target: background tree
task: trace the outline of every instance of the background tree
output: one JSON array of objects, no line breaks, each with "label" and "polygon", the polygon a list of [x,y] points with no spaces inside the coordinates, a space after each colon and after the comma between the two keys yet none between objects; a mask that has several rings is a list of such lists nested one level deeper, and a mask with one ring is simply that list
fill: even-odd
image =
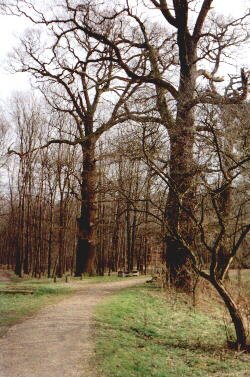
[{"label": "background tree", "polygon": [[[95,192],[97,184],[95,154],[96,143],[102,133],[118,123],[123,123],[128,117],[123,105],[132,95],[138,85],[119,76],[115,63],[110,64],[108,56],[113,53],[110,49],[88,36],[79,28],[73,28],[70,33],[65,33],[59,24],[48,23],[43,19],[42,24],[47,27],[49,38],[49,45],[43,46],[44,35],[39,32],[29,33],[22,39],[20,48],[16,49],[13,57],[14,69],[29,72],[34,76],[39,87],[51,107],[57,112],[69,115],[74,121],[75,129],[68,133],[65,129],[61,131],[57,139],[53,138],[46,143],[44,147],[54,144],[67,144],[73,146],[79,146],[82,158],[80,183],[80,194],[81,202],[80,215],[78,219],[78,239],[76,255],[76,266],[75,275],[80,276],[83,272],[92,274],[96,247],[96,217]],[[112,29],[112,25],[104,25],[107,35],[115,34],[116,30]]]}]

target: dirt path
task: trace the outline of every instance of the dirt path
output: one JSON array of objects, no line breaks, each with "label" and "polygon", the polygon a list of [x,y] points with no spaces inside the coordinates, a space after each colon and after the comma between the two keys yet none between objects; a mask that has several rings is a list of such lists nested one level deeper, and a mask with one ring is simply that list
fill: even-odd
[{"label": "dirt path", "polygon": [[22,323],[11,327],[5,336],[0,339],[0,377],[96,377],[93,365],[91,366],[91,357],[93,354],[93,344],[91,331],[91,326],[93,322],[92,314],[95,307],[104,296],[120,289],[142,283],[147,279],[143,278],[137,278],[110,283],[100,284],[85,284],[82,291],[54,305],[48,307],[39,312],[36,316],[26,320]]}]

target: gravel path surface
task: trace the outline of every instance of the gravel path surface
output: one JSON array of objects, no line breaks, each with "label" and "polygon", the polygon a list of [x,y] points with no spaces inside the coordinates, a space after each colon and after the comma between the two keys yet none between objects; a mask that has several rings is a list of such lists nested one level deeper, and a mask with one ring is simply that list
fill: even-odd
[{"label": "gravel path surface", "polygon": [[93,310],[103,297],[117,290],[145,282],[147,278],[137,278],[133,279],[123,280],[118,282],[93,284],[85,283],[82,290],[74,295],[44,309],[32,318],[26,320],[22,323],[11,327],[4,337],[0,339],[0,377],[96,377],[94,366],[90,364],[94,346],[92,334],[93,314]]}]

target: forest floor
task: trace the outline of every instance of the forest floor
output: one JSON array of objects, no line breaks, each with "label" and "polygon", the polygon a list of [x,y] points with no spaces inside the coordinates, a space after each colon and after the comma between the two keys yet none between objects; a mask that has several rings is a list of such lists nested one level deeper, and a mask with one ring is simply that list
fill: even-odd
[{"label": "forest floor", "polygon": [[[94,344],[92,331],[93,319],[93,311],[97,304],[107,295],[121,289],[131,287],[145,282],[145,277],[130,278],[119,281],[107,282],[102,283],[76,282],[72,281],[69,286],[77,291],[72,295],[46,307],[30,318],[26,319],[21,323],[13,325],[0,339],[0,377],[93,377],[96,375],[93,365],[93,360]],[[103,279],[97,279],[97,281],[103,281]]]}]

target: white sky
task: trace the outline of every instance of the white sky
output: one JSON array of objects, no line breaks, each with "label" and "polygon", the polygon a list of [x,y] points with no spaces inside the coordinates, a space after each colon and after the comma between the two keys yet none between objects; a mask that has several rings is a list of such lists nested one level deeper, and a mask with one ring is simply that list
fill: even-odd
[{"label": "white sky", "polygon": [[[23,32],[29,26],[27,20],[19,17],[0,16],[0,99],[2,100],[8,98],[13,91],[28,90],[29,88],[29,81],[27,75],[23,73],[15,74],[8,73],[7,55],[17,43],[18,38]],[[213,6],[215,11],[225,15],[232,15],[235,17],[242,15],[245,9],[250,8],[250,0],[214,0]],[[239,67],[246,65],[250,60],[250,48],[249,48],[241,53],[242,59],[239,63]]]}]

